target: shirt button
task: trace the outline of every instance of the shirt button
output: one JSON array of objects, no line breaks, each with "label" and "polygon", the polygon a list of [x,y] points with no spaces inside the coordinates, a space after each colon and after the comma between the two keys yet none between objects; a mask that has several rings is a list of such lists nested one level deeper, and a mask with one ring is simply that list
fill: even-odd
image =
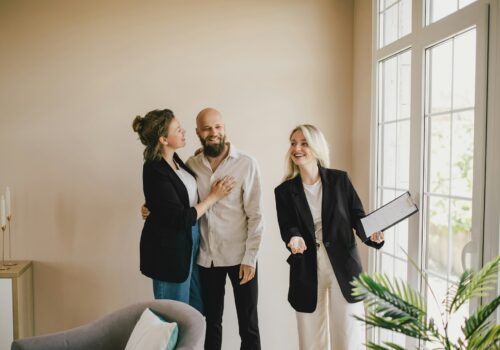
[{"label": "shirt button", "polygon": [[330,245],[330,242],[324,242],[324,246],[327,247],[331,246]]}]

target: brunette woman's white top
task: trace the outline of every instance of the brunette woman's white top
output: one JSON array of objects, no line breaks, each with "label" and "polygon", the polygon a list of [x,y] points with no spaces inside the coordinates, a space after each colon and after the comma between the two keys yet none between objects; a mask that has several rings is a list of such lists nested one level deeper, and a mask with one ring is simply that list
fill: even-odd
[{"label": "brunette woman's white top", "polygon": [[322,241],[322,221],[321,217],[322,209],[322,184],[320,178],[316,183],[310,185],[303,183],[304,190],[306,197],[312,216],[314,224],[316,241],[318,242]]},{"label": "brunette woman's white top", "polygon": [[176,170],[176,173],[179,177],[185,186],[188,193],[190,206],[192,207],[198,203],[198,196],[196,179],[187,171],[181,167],[178,166],[178,170]]}]

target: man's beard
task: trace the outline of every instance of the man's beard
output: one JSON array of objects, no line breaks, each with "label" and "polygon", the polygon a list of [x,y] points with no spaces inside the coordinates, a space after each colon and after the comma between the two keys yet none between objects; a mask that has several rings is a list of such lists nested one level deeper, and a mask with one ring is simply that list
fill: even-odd
[{"label": "man's beard", "polygon": [[220,155],[224,150],[226,138],[225,135],[220,138],[220,142],[216,144],[209,144],[205,139],[199,138],[201,143],[203,147],[203,152],[206,156],[211,157],[216,157]]}]

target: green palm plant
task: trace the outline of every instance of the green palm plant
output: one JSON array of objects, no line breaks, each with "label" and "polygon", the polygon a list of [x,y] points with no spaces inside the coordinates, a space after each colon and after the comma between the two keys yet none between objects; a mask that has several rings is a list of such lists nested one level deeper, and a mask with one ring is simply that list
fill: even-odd
[{"label": "green palm plant", "polygon": [[[500,296],[496,296],[492,301],[481,306],[465,320],[462,326],[462,334],[454,343],[449,339],[447,320],[470,299],[487,296],[495,284],[500,264],[500,255],[493,260],[488,263],[478,272],[466,271],[462,273],[458,282],[449,289],[444,304],[441,323],[441,330],[436,324],[436,320],[428,316],[426,301],[422,296],[405,282],[398,280],[391,281],[385,274],[376,273],[371,276],[363,273],[352,282],[354,287],[353,294],[359,298],[364,299],[367,305],[367,311],[365,317],[353,316],[371,327],[382,328],[437,345],[435,349],[456,350],[500,350],[500,325],[492,322],[489,318],[495,311],[500,304]],[[385,342],[381,345],[369,341],[367,348],[377,350],[403,350],[406,348],[391,342]],[[432,290],[428,283],[425,273],[420,271],[432,294]]]}]

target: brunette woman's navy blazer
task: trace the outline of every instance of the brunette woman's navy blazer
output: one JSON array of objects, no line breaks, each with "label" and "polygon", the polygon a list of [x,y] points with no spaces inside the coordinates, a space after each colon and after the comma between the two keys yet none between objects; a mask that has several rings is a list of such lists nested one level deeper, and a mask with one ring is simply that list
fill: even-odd
[{"label": "brunette woman's navy blazer", "polygon": [[[367,245],[378,249],[383,246],[383,242],[379,244],[369,240],[364,230],[360,220],[365,214],[362,204],[346,172],[338,170],[320,167],[319,171],[322,183],[322,216],[323,242],[327,252],[342,293],[347,302],[351,303],[359,301],[352,296],[351,280],[362,272],[361,260],[356,245],[353,229],[361,240]],[[300,312],[312,312],[316,309],[318,289],[317,272],[317,254],[314,224],[311,212],[308,205],[300,175],[284,182],[275,189],[276,207],[281,236],[286,245],[292,236],[299,236],[303,238],[307,247],[303,254],[291,254],[287,260],[290,265],[290,281],[288,299],[293,308]]]},{"label": "brunette woman's navy blazer", "polygon": [[[191,259],[192,243],[192,226],[196,224],[197,216],[196,208],[190,206],[188,193],[182,181],[163,158],[159,160],[145,161],[143,168],[143,188],[147,207],[150,213],[145,222],[142,232],[140,243],[140,269],[143,274],[154,279],[170,282],[182,282],[186,280],[189,274]],[[194,176],[193,172],[182,162],[178,155],[174,153],[174,159],[178,165]]]}]

